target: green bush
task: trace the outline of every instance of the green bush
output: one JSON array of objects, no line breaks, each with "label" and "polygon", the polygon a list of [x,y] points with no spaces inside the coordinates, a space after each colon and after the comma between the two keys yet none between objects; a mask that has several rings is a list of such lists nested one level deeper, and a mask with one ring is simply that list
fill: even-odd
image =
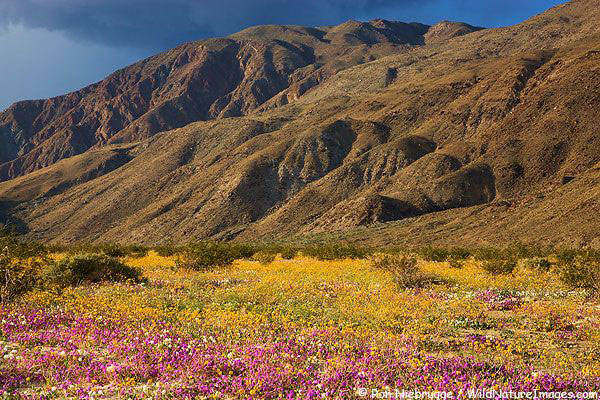
[{"label": "green bush", "polygon": [[555,254],[559,264],[564,264],[573,262],[576,258],[580,257],[589,261],[596,262],[600,262],[600,250],[584,249],[561,249]]},{"label": "green bush", "polygon": [[560,264],[560,278],[565,284],[572,288],[579,288],[588,290],[595,294],[600,293],[600,263],[592,257],[576,256],[571,262],[567,262]]},{"label": "green bush", "polygon": [[70,255],[63,259],[55,263],[51,269],[47,278],[53,283],[62,286],[78,285],[84,283],[97,283],[106,281],[113,282],[120,282],[129,280],[137,282],[141,281],[141,270],[126,265],[116,258],[100,253],[82,253],[80,254]]},{"label": "green bush", "polygon": [[422,259],[426,261],[441,262],[446,261],[449,255],[448,250],[440,248],[426,247],[427,248],[422,248],[417,251],[417,253]]},{"label": "green bush", "polygon": [[276,254],[272,252],[264,251],[259,251],[252,256],[253,260],[257,261],[264,265],[270,264],[271,263],[275,260],[276,256]]},{"label": "green bush", "polygon": [[481,248],[477,248],[473,253],[474,258],[479,261],[500,260],[506,258],[505,253],[501,250],[496,248],[490,247],[483,247]]},{"label": "green bush", "polygon": [[255,249],[247,245],[231,244],[220,242],[214,242],[206,241],[204,242],[190,243],[183,248],[176,262],[178,267],[183,268],[201,271],[211,270],[211,269],[230,266],[234,260],[251,258],[256,253]]},{"label": "green bush", "polygon": [[8,249],[7,250],[12,258],[16,258],[23,259],[33,257],[44,256],[48,254],[48,249],[43,245],[39,243],[22,240],[16,233],[4,229],[0,229],[0,250]]},{"label": "green bush", "polygon": [[516,267],[516,261],[511,259],[490,259],[482,262],[482,268],[486,271],[494,275],[511,274]]},{"label": "green bush", "polygon": [[456,248],[452,248],[449,250],[448,259],[457,260],[465,260],[471,256],[471,252],[469,250],[462,248],[454,247]]},{"label": "green bush", "polygon": [[448,262],[450,267],[453,268],[459,269],[463,267],[463,262],[465,261],[458,259],[449,259]]},{"label": "green bush", "polygon": [[543,257],[534,257],[532,258],[527,258],[522,260],[523,265],[527,268],[532,269],[548,272],[551,268],[552,264],[547,258]]},{"label": "green bush", "polygon": [[294,247],[288,246],[283,246],[283,247],[279,249],[279,254],[280,252],[282,258],[288,260],[294,259],[297,255],[298,253],[298,249]]},{"label": "green bush", "polygon": [[169,244],[160,245],[153,248],[154,251],[159,255],[163,257],[170,257],[179,254],[181,254],[183,250],[183,247],[174,246],[174,245],[169,243]]},{"label": "green bush", "polygon": [[126,251],[123,247],[116,244],[103,243],[101,244],[80,243],[67,248],[70,254],[81,254],[85,253],[92,254],[104,254],[111,257],[123,257],[127,255]]},{"label": "green bush", "polygon": [[556,252],[556,257],[560,265],[573,262],[576,257],[578,256],[578,252],[576,250],[572,249],[562,249]]},{"label": "green bush", "polygon": [[28,265],[13,257],[8,247],[4,247],[0,252],[0,304],[5,304],[11,301],[30,290],[37,285],[38,277],[34,272],[39,269],[38,264],[42,263],[39,261],[34,261],[33,265]]},{"label": "green bush", "polygon": [[[123,257],[127,256],[127,252],[125,248],[117,244],[103,243],[105,244],[92,245],[88,251],[96,253],[102,253],[110,257]],[[85,251],[87,249],[81,249]]]},{"label": "green bush", "polygon": [[372,252],[365,248],[358,247],[350,244],[344,244],[334,243],[330,244],[315,245],[304,248],[302,251],[304,255],[315,258],[319,260],[330,260],[355,259],[364,258]]},{"label": "green bush", "polygon": [[254,248],[255,254],[260,253],[272,254],[274,256],[280,254],[282,258],[288,260],[292,259],[296,257],[299,251],[298,247],[292,245],[284,244],[264,244]]},{"label": "green bush", "polygon": [[374,265],[376,267],[391,272],[395,283],[400,289],[409,288],[423,288],[439,281],[438,278],[428,274],[423,273],[418,267],[417,257],[411,255],[385,255],[375,260]]},{"label": "green bush", "polygon": [[251,245],[239,243],[226,243],[225,246],[228,250],[231,255],[236,259],[250,259],[255,253],[260,250],[256,247]]},{"label": "green bush", "polygon": [[518,241],[512,243],[504,249],[504,257],[507,258],[517,259],[538,258],[547,257],[551,252],[551,248],[538,245],[529,244],[525,244]]},{"label": "green bush", "polygon": [[468,250],[461,248],[449,248],[449,249],[430,247],[432,246],[418,249],[417,253],[424,261],[442,262],[452,260],[464,260],[468,258],[471,254]]},{"label": "green bush", "polygon": [[126,253],[131,257],[138,258],[144,257],[148,255],[149,249],[148,247],[140,245],[127,245],[125,249]]},{"label": "green bush", "polygon": [[72,254],[91,253],[100,254],[104,254],[111,257],[124,257],[129,256],[138,258],[146,256],[149,250],[147,247],[139,245],[123,245],[112,243],[104,243],[96,244],[83,243],[68,247],[55,247],[55,251],[66,251]]}]

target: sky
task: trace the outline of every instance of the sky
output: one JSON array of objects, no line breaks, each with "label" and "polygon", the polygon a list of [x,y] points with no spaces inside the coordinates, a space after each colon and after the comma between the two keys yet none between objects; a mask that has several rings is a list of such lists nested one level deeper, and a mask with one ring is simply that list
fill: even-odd
[{"label": "sky", "polygon": [[100,80],[116,70],[139,60],[189,41],[211,37],[224,36],[254,25],[265,24],[290,24],[310,26],[334,25],[352,19],[368,21],[375,18],[431,24],[444,20],[459,21],[482,27],[496,27],[514,25],[565,0],[216,0],[0,0],[0,110],[19,100],[45,98],[64,94]]}]

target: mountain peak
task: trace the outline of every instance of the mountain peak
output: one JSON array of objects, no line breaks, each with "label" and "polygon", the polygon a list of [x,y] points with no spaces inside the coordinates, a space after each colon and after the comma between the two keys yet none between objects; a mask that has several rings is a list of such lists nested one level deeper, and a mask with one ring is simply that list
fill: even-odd
[{"label": "mountain peak", "polygon": [[430,27],[424,36],[426,43],[435,43],[448,40],[452,38],[485,29],[480,27],[476,27],[462,22],[440,21],[440,22]]},{"label": "mountain peak", "polygon": [[379,20],[369,22],[349,21],[341,25],[327,28],[311,28],[298,26],[268,25],[252,27],[227,37],[190,42],[122,69],[98,83],[73,93],[47,100],[21,102],[0,114],[0,180],[10,179],[52,164],[62,159],[108,144],[142,140],[159,132],[183,126],[191,122],[244,115],[260,107],[272,108],[286,104],[341,70],[386,56],[406,52],[410,47],[423,45],[428,26]]}]

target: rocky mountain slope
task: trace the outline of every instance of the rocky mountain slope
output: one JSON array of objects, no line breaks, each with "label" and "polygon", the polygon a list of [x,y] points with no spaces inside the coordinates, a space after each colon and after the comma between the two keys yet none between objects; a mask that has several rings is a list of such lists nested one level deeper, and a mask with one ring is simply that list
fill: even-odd
[{"label": "rocky mountain slope", "polygon": [[[203,95],[195,98],[188,94],[153,108],[118,131],[103,136],[100,129],[62,135],[71,138],[94,138],[79,150],[96,149],[0,184],[4,218],[27,228],[32,238],[60,241],[90,240],[152,243],[206,237],[247,240],[328,235],[374,243],[425,243],[482,244],[519,240],[600,247],[596,228],[600,226],[598,166],[600,161],[600,129],[596,121],[600,108],[600,0],[576,0],[552,9],[514,27],[476,31],[456,24],[442,23],[433,28],[376,21],[366,24],[351,22],[338,27],[313,29],[293,27],[257,27],[220,41],[223,52],[232,42],[278,46],[290,29],[308,41],[317,35],[319,43],[311,57],[300,58],[298,38],[292,51],[287,44],[244,69],[244,78],[232,78],[228,93],[218,96],[222,76],[202,68],[190,74],[198,79],[185,90]],[[67,150],[44,161],[41,157],[17,174],[18,160],[25,160],[34,150],[2,166],[9,177],[42,167],[77,151]],[[177,89],[163,84],[149,99]],[[98,115],[110,114],[119,107],[104,107]],[[172,57],[185,46],[155,58]],[[58,149],[69,149],[67,142],[55,142]],[[137,103],[122,97],[123,108]],[[47,108],[56,116],[62,108],[56,106]],[[100,93],[96,86],[81,93]],[[190,115],[203,116],[188,125]]]},{"label": "rocky mountain slope", "polygon": [[184,126],[190,122],[245,115],[261,106],[270,108],[286,104],[342,69],[392,54],[404,52],[430,41],[442,41],[480,29],[465,24],[444,22],[434,27],[377,20],[367,23],[351,21],[336,27],[310,28],[291,26],[262,26],[248,29],[223,39],[212,39],[188,43],[120,70],[98,83],[67,95],[45,100],[19,102],[0,114],[0,180],[7,180],[52,164],[60,160],[106,144],[129,142],[145,139],[159,132]]}]

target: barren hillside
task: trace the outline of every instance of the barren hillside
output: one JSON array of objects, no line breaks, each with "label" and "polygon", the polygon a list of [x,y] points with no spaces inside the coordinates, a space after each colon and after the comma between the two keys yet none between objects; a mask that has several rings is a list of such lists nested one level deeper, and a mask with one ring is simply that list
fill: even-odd
[{"label": "barren hillside", "polygon": [[[6,143],[1,170],[5,179],[36,171],[0,184],[0,198],[4,203],[4,218],[27,228],[32,238],[59,241],[94,240],[150,243],[208,237],[247,240],[327,235],[373,243],[496,243],[516,240],[598,246],[600,133],[597,121],[600,105],[600,0],[577,0],[552,9],[521,24],[509,28],[482,30],[445,22],[433,27],[377,21],[314,29],[295,27],[256,27],[224,39],[192,43],[119,71],[104,82],[62,98],[15,105],[0,117],[0,139]],[[78,153],[84,154],[56,163],[59,159]]]},{"label": "barren hillside", "polygon": [[0,180],[10,179],[52,164],[62,159],[111,143],[131,142],[145,139],[159,132],[184,126],[190,122],[245,115],[261,106],[272,107],[288,103],[340,70],[392,54],[405,52],[430,40],[441,41],[480,29],[463,24],[445,22],[434,27],[377,20],[367,23],[351,21],[336,27],[310,28],[291,26],[261,26],[245,30],[229,37],[187,43],[172,50],[149,58],[116,72],[104,80],[79,91],[51,99],[19,102],[0,114]]}]

